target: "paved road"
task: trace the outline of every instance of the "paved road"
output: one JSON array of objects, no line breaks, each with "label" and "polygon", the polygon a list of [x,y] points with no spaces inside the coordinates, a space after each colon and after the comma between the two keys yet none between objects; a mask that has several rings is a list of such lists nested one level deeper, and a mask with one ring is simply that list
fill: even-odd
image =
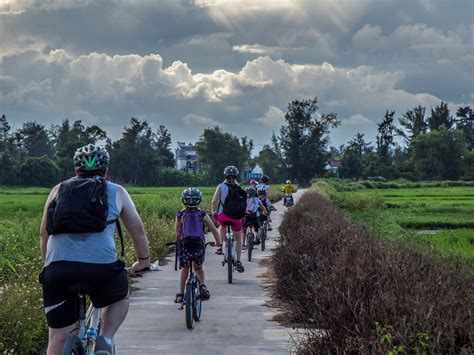
[{"label": "paved road", "polygon": [[[262,286],[263,282],[261,276],[265,268],[260,261],[271,256],[271,251],[254,250],[252,262],[247,261],[246,256],[242,258],[245,272],[241,274],[235,272],[233,284],[227,284],[227,268],[221,266],[222,257],[214,254],[216,248],[208,247],[205,264],[206,282],[211,294],[211,299],[203,303],[202,318],[191,331],[186,328],[184,311],[180,310],[173,301],[178,287],[178,272],[174,271],[174,255],[167,258],[168,263],[159,271],[148,273],[133,286],[139,289],[132,293],[129,314],[116,336],[116,354],[269,354],[289,354],[291,345],[289,331],[271,320],[275,311],[265,306],[267,298]],[[274,205],[279,210],[272,215],[274,230],[269,232],[268,249],[272,248],[278,235],[278,228],[285,209],[280,201]],[[295,199],[300,196],[302,192],[296,192]]]}]

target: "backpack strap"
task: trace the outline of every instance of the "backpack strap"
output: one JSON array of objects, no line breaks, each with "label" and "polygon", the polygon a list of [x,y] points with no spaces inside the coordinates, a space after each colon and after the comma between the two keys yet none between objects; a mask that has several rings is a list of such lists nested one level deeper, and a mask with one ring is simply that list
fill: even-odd
[{"label": "backpack strap", "polygon": [[118,218],[116,219],[107,221],[107,225],[116,223],[117,231],[118,232],[121,244],[121,256],[124,257],[124,244],[123,235],[121,227],[121,225]]}]

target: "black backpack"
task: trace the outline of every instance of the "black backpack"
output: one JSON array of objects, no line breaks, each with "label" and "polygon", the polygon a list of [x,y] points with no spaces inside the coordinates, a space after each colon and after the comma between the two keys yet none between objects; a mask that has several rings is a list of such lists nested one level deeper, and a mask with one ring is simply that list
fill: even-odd
[{"label": "black backpack", "polygon": [[79,233],[85,233],[102,232],[108,224],[116,223],[122,245],[122,256],[123,254],[123,243],[120,225],[117,219],[107,221],[108,211],[107,187],[105,179],[101,177],[96,176],[89,178],[81,178],[75,177],[61,183],[56,198],[48,205],[47,228],[48,234]]},{"label": "black backpack", "polygon": [[223,205],[223,211],[229,218],[236,219],[241,219],[246,216],[247,198],[247,194],[240,186],[232,184],[226,184],[229,190],[226,198]]}]

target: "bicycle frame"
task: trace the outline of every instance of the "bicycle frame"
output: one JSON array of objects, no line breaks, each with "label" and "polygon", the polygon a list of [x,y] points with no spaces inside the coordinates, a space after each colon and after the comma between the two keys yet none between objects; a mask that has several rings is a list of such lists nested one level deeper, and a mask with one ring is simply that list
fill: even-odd
[{"label": "bicycle frame", "polygon": [[229,262],[228,254],[227,249],[227,244],[230,243],[232,247],[231,249],[232,251],[232,264],[236,259],[237,261],[237,257],[235,249],[233,245],[233,234],[230,226],[226,226],[228,227],[227,230],[225,243],[226,243],[224,248],[223,249],[223,257],[224,255],[223,265]]}]

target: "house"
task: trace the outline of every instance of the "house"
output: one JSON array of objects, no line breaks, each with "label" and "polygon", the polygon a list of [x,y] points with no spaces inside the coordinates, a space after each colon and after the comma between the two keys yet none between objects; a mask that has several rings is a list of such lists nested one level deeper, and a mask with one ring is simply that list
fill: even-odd
[{"label": "house", "polygon": [[244,177],[247,181],[252,180],[260,180],[263,175],[263,171],[259,164],[257,163],[253,169],[249,167],[244,170]]},{"label": "house", "polygon": [[325,169],[327,172],[332,174],[336,176],[336,177],[340,177],[339,176],[338,170],[342,167],[342,160],[332,159],[328,161],[325,167]]},{"label": "house", "polygon": [[189,172],[198,172],[198,155],[195,146],[189,144],[187,145],[183,142],[178,142],[178,147],[175,152],[175,167],[181,170],[185,170]]}]

